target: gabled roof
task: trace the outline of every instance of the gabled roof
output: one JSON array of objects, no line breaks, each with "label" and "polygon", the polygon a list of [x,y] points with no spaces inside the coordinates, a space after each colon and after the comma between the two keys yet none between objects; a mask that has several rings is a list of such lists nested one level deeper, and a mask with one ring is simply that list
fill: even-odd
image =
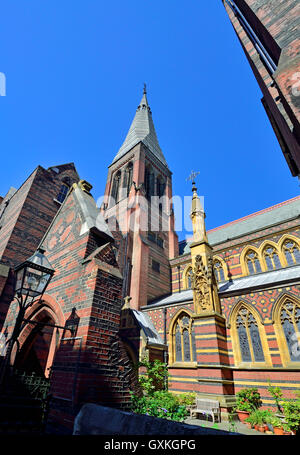
[{"label": "gabled roof", "polygon": [[[207,231],[208,241],[213,246],[230,239],[239,237],[250,233],[259,230],[275,225],[300,216],[300,196],[296,196],[296,197],[270,207],[254,213],[221,226]],[[187,241],[185,247],[183,242],[181,243],[180,248],[181,254],[186,254],[190,252],[189,244],[192,242],[192,239]]]},{"label": "gabled roof", "polygon": [[136,112],[136,113],[124,142],[114,159],[113,163],[117,161],[136,145],[141,141],[167,168],[168,166],[161,149],[158,141],[152,117],[151,110],[148,103],[145,88],[144,90],[143,96]]},{"label": "gabled roof", "polygon": [[132,312],[147,341],[148,346],[149,345],[164,345],[164,344],[152,321],[147,314],[144,313],[140,311],[133,309],[132,308]]},{"label": "gabled roof", "polygon": [[114,242],[114,238],[105,220],[92,195],[84,190],[81,184],[82,180],[77,184],[74,184],[71,188],[64,201],[57,212],[42,239],[39,246],[43,248],[43,244],[56,220],[65,206],[70,196],[73,196],[76,203],[80,210],[82,217],[82,223],[80,233],[82,235],[89,231],[93,232],[97,235],[101,237],[107,242]]}]

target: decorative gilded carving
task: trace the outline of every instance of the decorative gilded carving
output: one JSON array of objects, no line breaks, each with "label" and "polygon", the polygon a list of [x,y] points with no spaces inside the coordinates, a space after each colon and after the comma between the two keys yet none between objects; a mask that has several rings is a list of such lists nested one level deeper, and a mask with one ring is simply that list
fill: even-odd
[{"label": "decorative gilded carving", "polygon": [[212,258],[208,258],[208,264],[206,267],[203,263],[201,255],[197,255],[195,259],[194,269],[192,275],[192,288],[194,292],[194,298],[195,312],[198,314],[205,313],[220,312],[220,306],[216,289],[217,284],[213,270],[213,263]]}]

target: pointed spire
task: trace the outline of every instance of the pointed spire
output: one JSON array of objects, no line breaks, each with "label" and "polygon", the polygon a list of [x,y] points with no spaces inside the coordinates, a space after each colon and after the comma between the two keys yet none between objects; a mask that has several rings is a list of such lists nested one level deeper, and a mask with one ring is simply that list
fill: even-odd
[{"label": "pointed spire", "polygon": [[143,142],[150,151],[167,167],[167,163],[160,147],[152,118],[152,113],[147,98],[146,84],[144,84],[143,95],[141,100],[137,108],[136,113],[129,130],[124,142],[118,152],[113,161],[113,163],[117,161],[136,145],[140,142]]}]

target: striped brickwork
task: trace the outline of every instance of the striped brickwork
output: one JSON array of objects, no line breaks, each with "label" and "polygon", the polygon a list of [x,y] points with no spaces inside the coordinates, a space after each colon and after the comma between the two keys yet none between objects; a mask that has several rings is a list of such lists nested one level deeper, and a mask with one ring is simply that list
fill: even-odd
[{"label": "striped brickwork", "polygon": [[[32,255],[38,246],[40,241],[51,222],[60,205],[55,199],[59,192],[63,179],[69,178],[70,184],[76,182],[79,178],[74,165],[72,163],[56,167],[59,172],[50,169],[46,170],[39,165],[34,171],[14,194],[5,208],[4,208],[7,199],[5,197],[0,208],[2,215],[0,221],[0,263],[12,268],[19,264]],[[10,284],[11,279],[1,285],[1,266],[0,269],[0,329],[1,329],[7,312],[9,303],[13,297],[12,288]],[[12,272],[8,275],[11,276]]]},{"label": "striped brickwork", "polygon": [[[130,368],[130,361],[118,334],[120,323],[120,312],[123,304],[121,296],[123,279],[119,271],[112,246],[94,232],[88,231],[80,235],[81,228],[84,220],[80,205],[73,192],[71,192],[52,224],[43,241],[50,262],[55,272],[42,303],[29,309],[26,317],[37,321],[42,310],[49,315],[57,326],[64,327],[55,329],[55,340],[49,353],[49,358],[52,354],[51,377],[51,393],[53,397],[50,407],[49,425],[58,427],[63,424],[71,430],[75,414],[83,402],[96,402],[111,406],[126,407],[129,400],[128,388],[133,374]],[[21,351],[30,335],[32,325],[27,324],[20,338]],[[15,306],[13,304],[6,322],[8,332],[13,327]],[[71,321],[76,322],[75,332],[71,332],[68,328]],[[43,365],[47,364],[47,360],[43,359]]]}]

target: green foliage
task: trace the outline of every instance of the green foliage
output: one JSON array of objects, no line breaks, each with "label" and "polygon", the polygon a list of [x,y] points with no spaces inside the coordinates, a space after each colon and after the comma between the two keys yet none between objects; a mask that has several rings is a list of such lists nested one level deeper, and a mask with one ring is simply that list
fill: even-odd
[{"label": "green foliage", "polygon": [[146,373],[140,375],[139,379],[139,383],[144,393],[148,395],[152,395],[156,390],[163,390],[167,386],[168,382],[167,380],[168,376],[168,369],[166,364],[156,359],[156,360],[152,361],[144,360],[138,363],[137,367],[142,367],[146,368]]},{"label": "green foliage", "polygon": [[280,387],[273,387],[269,381],[269,385],[267,389],[271,395],[274,399],[278,410],[281,414],[283,411],[281,404],[282,398],[283,400],[283,395],[282,391]]},{"label": "green foliage", "polygon": [[279,413],[283,415],[285,423],[283,423],[281,419],[275,416],[273,421],[277,422],[277,425],[271,424],[275,426],[283,427],[287,431],[292,430],[296,432],[300,430],[300,391],[295,391],[296,399],[292,400],[289,400],[283,397],[283,393],[280,387],[273,387],[270,383],[268,390],[274,399]]},{"label": "green foliage", "polygon": [[276,427],[281,428],[283,425],[282,419],[281,419],[273,414],[270,418],[268,423],[269,423],[274,427]]},{"label": "green foliage", "polygon": [[163,418],[176,421],[183,421],[188,414],[188,412],[185,406],[180,404],[176,396],[171,393],[167,391],[154,391],[154,393],[150,395],[145,395],[141,397],[137,397],[136,395],[132,395],[132,411],[139,414],[143,414],[155,417]]},{"label": "green foliage", "polygon": [[[284,400],[282,401],[282,405],[284,416],[284,418],[286,422],[286,426],[287,426],[289,430],[298,431],[299,431],[300,427],[300,397],[299,397],[295,400]],[[286,429],[285,426],[284,429]]]},{"label": "green foliage", "polygon": [[257,410],[253,411],[252,411],[250,415],[244,420],[246,421],[250,423],[251,423],[252,426],[256,425],[260,425],[261,426],[265,424],[269,423],[270,420],[272,416],[272,413],[268,410],[255,409]]},{"label": "green foliage", "polygon": [[140,361],[138,367],[146,367],[146,372],[139,377],[139,383],[141,387],[142,393],[141,395],[131,394],[132,404],[131,408],[133,412],[176,421],[183,421],[188,414],[186,407],[187,403],[195,403],[195,397],[191,398],[193,394],[180,394],[179,397],[163,389],[166,389],[168,384],[167,380],[168,376],[168,372],[167,365],[157,360],[151,362],[147,360]]},{"label": "green foliage", "polygon": [[176,395],[176,397],[178,401],[181,405],[188,406],[190,406],[195,405],[196,399],[196,393],[192,392],[186,392],[188,393],[183,393]]},{"label": "green foliage", "polygon": [[241,389],[236,395],[236,404],[235,409],[237,410],[250,412],[254,411],[259,408],[262,404],[261,400],[260,395],[257,388],[244,388],[246,389]]},{"label": "green foliage", "polygon": [[234,410],[231,410],[228,415],[229,429],[230,432],[236,432],[236,424],[235,419],[236,415]]}]

